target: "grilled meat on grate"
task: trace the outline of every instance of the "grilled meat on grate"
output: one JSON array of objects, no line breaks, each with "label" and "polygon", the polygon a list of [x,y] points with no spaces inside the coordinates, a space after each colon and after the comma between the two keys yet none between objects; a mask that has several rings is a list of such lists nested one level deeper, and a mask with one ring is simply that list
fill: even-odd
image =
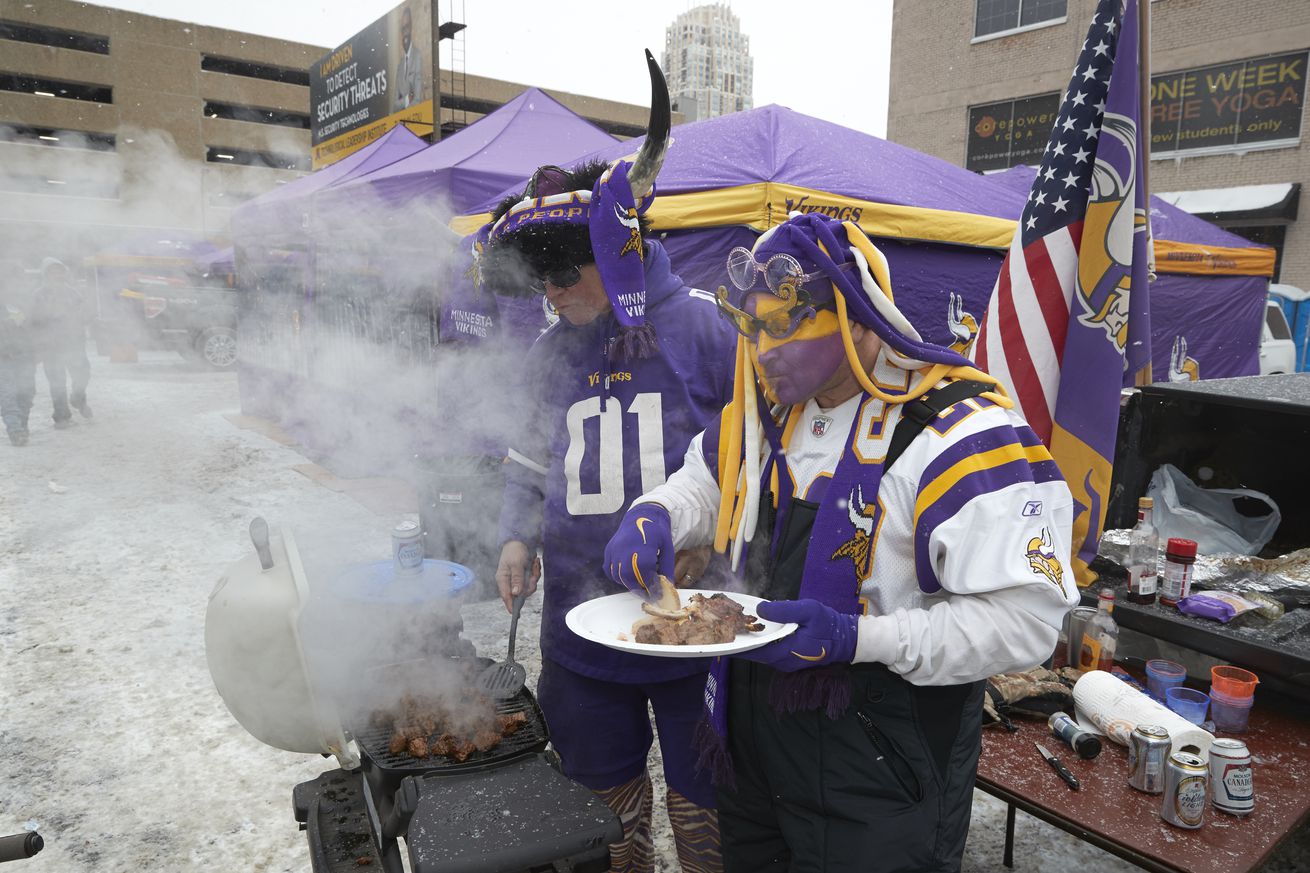
[{"label": "grilled meat on grate", "polygon": [[444,698],[410,694],[404,695],[395,709],[375,712],[370,721],[375,727],[388,728],[393,731],[387,748],[392,755],[406,754],[413,758],[424,760],[430,757],[446,757],[462,764],[475,752],[488,752],[500,744],[503,739],[513,735],[528,723],[527,714],[521,711],[505,714],[497,713],[495,705],[489,698],[470,693],[457,695],[459,702],[456,707]]}]

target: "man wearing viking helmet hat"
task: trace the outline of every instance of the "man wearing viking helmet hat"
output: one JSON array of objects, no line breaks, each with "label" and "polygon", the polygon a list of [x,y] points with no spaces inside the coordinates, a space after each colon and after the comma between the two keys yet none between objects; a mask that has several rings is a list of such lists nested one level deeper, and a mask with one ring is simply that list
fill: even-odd
[{"label": "man wearing viking helmet hat", "polygon": [[[642,217],[653,198],[653,183],[668,143],[669,109],[662,73],[647,52],[653,93],[650,131],[636,159],[574,168],[542,167],[521,196],[504,201],[481,233],[478,269],[482,284],[502,293],[541,293],[560,316],[525,355],[519,431],[511,436],[500,532],[503,546],[496,579],[504,602],[532,593],[543,578],[542,670],[537,689],[565,773],[595,791],[620,815],[625,840],[610,849],[613,870],[650,871],[655,863],[650,826],[652,793],[646,762],[652,740],[648,706],[654,710],[668,791],[668,809],[683,870],[719,870],[715,792],[707,775],[697,774],[692,737],[700,715],[708,661],[695,659],[658,659],[615,651],[577,637],[565,626],[564,615],[579,603],[614,592],[601,567],[603,549],[633,498],[658,485],[679,465],[690,441],[718,412],[731,396],[733,332],[716,314],[712,295],[687,287],[671,270],[664,248],[643,236]],[[681,585],[698,580],[709,556],[705,548],[699,563],[687,556],[676,561]],[[531,560],[540,547],[542,566]]]},{"label": "man wearing viking helmet hat", "polygon": [[[711,542],[744,572],[747,591],[768,599],[757,608],[761,618],[799,625],[792,635],[712,664],[699,740],[702,763],[715,774],[725,871],[957,870],[964,848],[978,753],[983,680],[992,674],[1034,666],[1049,657],[1076,589],[1060,566],[1070,555],[1072,498],[1054,462],[995,381],[949,348],[926,343],[894,304],[887,261],[857,225],[810,213],[796,216],[728,256],[731,286],[717,291],[718,310],[739,332],[734,397],[721,416],[692,441],[681,469],[634,504],[605,551],[607,568],[635,567],[648,577],[669,552]],[[1043,544],[1043,562],[1031,561],[1032,541]],[[631,586],[632,572],[613,573],[614,580]]]}]

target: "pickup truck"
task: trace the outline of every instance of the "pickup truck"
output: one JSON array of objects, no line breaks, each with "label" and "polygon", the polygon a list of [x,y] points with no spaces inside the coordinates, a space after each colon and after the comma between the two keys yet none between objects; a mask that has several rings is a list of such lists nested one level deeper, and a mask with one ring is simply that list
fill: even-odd
[{"label": "pickup truck", "polygon": [[239,292],[219,280],[200,283],[182,281],[171,277],[139,275],[117,293],[123,308],[129,310],[140,331],[162,345],[175,348],[186,357],[196,360],[213,369],[226,370],[235,368],[238,358],[237,333],[237,311]]}]

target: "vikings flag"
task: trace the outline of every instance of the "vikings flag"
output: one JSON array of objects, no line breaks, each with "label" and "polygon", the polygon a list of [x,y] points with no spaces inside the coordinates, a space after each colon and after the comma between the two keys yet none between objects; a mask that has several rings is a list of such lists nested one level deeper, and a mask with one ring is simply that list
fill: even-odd
[{"label": "vikings flag", "polygon": [[1143,144],[1139,136],[1140,105],[1137,0],[1100,0],[983,322],[976,348],[977,363],[1008,387],[1027,421],[1051,450],[1075,498],[1073,563],[1080,586],[1094,579],[1087,566],[1096,555],[1110,483],[1122,387],[1136,384],[1150,362],[1146,192],[1142,186]]}]

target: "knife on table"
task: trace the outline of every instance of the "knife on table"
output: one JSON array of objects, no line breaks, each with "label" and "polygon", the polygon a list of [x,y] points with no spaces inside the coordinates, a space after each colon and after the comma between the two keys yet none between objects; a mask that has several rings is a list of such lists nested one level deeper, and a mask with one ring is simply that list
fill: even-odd
[{"label": "knife on table", "polygon": [[1035,742],[1035,746],[1043,758],[1056,772],[1064,782],[1068,785],[1071,790],[1080,790],[1080,784],[1076,777],[1042,744]]}]

